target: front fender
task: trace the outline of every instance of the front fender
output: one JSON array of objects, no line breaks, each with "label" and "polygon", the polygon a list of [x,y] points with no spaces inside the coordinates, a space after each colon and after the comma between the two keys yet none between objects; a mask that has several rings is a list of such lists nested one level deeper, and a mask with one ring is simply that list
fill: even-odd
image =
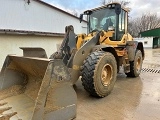
[{"label": "front fender", "polygon": [[97,45],[93,47],[92,52],[101,50],[107,52],[109,52],[113,54],[116,60],[117,64],[117,68],[119,71],[119,59],[117,54],[115,50],[112,46],[108,45]]}]

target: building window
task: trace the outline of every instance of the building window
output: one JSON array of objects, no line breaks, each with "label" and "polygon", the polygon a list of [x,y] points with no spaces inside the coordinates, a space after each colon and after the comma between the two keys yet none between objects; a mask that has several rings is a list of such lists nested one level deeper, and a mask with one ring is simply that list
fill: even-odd
[{"label": "building window", "polygon": [[148,41],[144,41],[144,44],[148,44]]}]

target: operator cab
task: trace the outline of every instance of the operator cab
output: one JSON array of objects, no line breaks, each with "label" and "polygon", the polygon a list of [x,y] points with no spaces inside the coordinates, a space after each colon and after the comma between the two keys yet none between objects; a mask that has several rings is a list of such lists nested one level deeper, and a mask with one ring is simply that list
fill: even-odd
[{"label": "operator cab", "polygon": [[127,33],[127,19],[125,18],[129,17],[127,15],[127,11],[124,9],[120,7],[122,6],[118,3],[112,3],[95,9],[85,11],[84,14],[81,14],[80,19],[81,20],[83,19],[83,15],[87,15],[88,27],[88,33],[91,33],[97,31],[101,31],[103,30],[107,32],[108,31],[114,31],[114,33],[112,39],[113,41],[117,40],[121,40],[122,36]]}]

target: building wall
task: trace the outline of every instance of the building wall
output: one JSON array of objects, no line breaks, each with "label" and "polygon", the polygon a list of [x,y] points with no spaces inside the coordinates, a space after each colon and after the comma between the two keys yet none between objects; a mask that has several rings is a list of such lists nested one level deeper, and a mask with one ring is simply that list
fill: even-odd
[{"label": "building wall", "polygon": [[48,57],[54,52],[57,50],[57,44],[61,44],[61,41],[64,39],[61,37],[51,37],[43,36],[27,35],[15,35],[1,34],[0,37],[0,59],[1,57],[0,62],[0,70],[2,66],[7,55],[10,54],[23,55],[23,51],[20,49],[18,48],[21,47],[41,47],[45,49]]},{"label": "building wall", "polygon": [[158,48],[160,48],[160,36],[158,39]]},{"label": "building wall", "polygon": [[160,46],[160,37],[154,37],[153,40],[153,48],[159,48]]},{"label": "building wall", "polygon": [[135,41],[142,42],[145,49],[146,48],[153,48],[153,37],[146,37],[142,38],[134,38]]},{"label": "building wall", "polygon": [[38,2],[38,0],[30,0],[31,1],[29,5],[27,2],[28,0],[1,0],[0,9],[0,14],[1,18],[0,21],[0,29],[12,29],[19,30],[38,31],[45,32],[60,33],[64,33],[65,31],[65,26],[69,25],[73,25],[75,29],[75,33],[85,33],[87,32],[86,25],[87,27],[87,23],[83,21],[81,24],[79,21],[79,19],[65,13],[54,8],[41,3],[42,2]]},{"label": "building wall", "polygon": [[[74,26],[75,33],[77,34],[82,33],[86,33],[87,31],[87,23],[83,21],[84,22],[80,23],[78,18],[55,8],[54,7],[38,0],[30,0],[30,4],[27,3],[28,0],[1,0],[0,9],[0,17],[1,15],[0,23],[0,27],[1,31],[5,30],[9,30],[30,31],[37,31],[41,32],[58,33],[64,33],[65,31],[65,26],[72,25]],[[18,35],[8,34],[3,34],[5,31],[0,34],[0,53],[1,57],[0,62],[0,69],[2,66],[6,56],[9,54],[13,54],[22,55],[22,50],[18,48],[21,47],[41,47],[45,49],[47,53],[49,57],[54,51],[55,53],[57,44],[60,44],[63,39],[63,37],[52,37],[46,36],[28,35],[24,35],[16,34]]]}]

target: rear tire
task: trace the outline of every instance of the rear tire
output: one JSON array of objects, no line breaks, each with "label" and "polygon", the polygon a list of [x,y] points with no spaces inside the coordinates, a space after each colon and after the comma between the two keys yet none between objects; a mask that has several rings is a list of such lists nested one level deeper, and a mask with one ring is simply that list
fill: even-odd
[{"label": "rear tire", "polygon": [[82,76],[81,81],[82,79],[82,85],[83,85],[85,90],[91,94],[92,96],[99,97],[104,97],[108,95],[112,90],[114,86],[116,80],[117,74],[117,64],[115,58],[112,54],[112,53],[101,51],[97,51],[92,53],[85,59],[82,69]]},{"label": "rear tire", "polygon": [[139,49],[138,51],[137,49],[134,61],[130,61],[130,72],[128,73],[124,73],[129,77],[138,77],[140,75],[142,67],[142,61],[143,63],[142,57],[142,53]]}]

